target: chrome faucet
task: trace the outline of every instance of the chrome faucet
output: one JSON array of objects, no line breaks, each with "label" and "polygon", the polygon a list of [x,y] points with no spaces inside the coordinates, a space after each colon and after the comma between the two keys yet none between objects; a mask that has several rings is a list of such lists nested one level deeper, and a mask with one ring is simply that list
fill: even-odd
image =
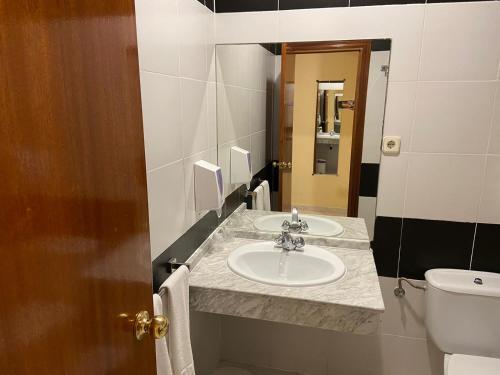
[{"label": "chrome faucet", "polygon": [[298,211],[296,208],[292,208],[292,220],[290,223],[288,220],[284,220],[281,227],[283,231],[288,231],[292,233],[298,233],[305,232],[309,229],[308,225],[306,221],[301,221],[299,218]]},{"label": "chrome faucet", "polygon": [[303,251],[303,247],[305,246],[305,242],[303,238],[299,236],[297,237],[292,236],[288,231],[283,231],[279,237],[275,239],[276,247],[280,247],[284,250],[289,251]]}]

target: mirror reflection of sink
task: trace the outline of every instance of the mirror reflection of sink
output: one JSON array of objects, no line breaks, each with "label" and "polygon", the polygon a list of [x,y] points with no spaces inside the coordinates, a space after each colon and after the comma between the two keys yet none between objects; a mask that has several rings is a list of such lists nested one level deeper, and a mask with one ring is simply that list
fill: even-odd
[{"label": "mirror reflection of sink", "polygon": [[[306,221],[309,228],[307,232],[301,232],[305,234],[323,236],[337,236],[343,233],[343,227],[338,223],[332,220],[320,217],[309,215],[300,215],[299,218]],[[281,232],[281,226],[284,220],[291,221],[291,215],[287,213],[280,214],[261,216],[254,221],[255,228],[262,231]]]},{"label": "mirror reflection of sink", "polygon": [[339,280],[346,273],[346,267],[340,258],[333,254],[316,246],[306,245],[302,251],[288,251],[275,247],[274,242],[260,242],[243,245],[230,253],[227,263],[229,268],[235,273],[250,280],[271,285],[284,286],[312,286],[326,284]]},{"label": "mirror reflection of sink", "polygon": [[340,139],[340,134],[336,133],[321,132],[317,132],[316,137],[317,142],[320,143],[327,143],[338,144]]}]

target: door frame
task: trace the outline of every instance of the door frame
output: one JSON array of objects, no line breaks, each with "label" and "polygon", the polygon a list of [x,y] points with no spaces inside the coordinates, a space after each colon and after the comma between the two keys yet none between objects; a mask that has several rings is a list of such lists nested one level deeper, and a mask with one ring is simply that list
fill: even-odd
[{"label": "door frame", "polygon": [[[347,215],[351,217],[357,217],[358,213],[360,182],[364,129],[368,83],[369,68],[371,51],[371,40],[348,40],[344,41],[331,41],[282,43],[282,50],[281,72],[280,93],[280,149],[279,153],[281,162],[284,156],[284,143],[286,139],[284,118],[285,110],[285,78],[283,74],[286,70],[286,65],[287,55],[296,54],[339,52],[355,51],[359,52],[355,98],[355,108],[354,112],[350,167],[348,201],[348,208]],[[282,185],[280,182],[279,197],[279,209],[281,209],[282,195]],[[282,171],[279,172],[281,177]]]}]

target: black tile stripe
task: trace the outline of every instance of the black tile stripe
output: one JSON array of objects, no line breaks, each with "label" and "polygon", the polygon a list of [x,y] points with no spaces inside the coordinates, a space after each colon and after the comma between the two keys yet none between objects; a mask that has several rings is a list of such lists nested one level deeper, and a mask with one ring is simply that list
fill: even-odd
[{"label": "black tile stripe", "polygon": [[[485,1],[489,1],[487,0],[427,0],[427,3],[447,3],[464,2],[470,2]],[[497,1],[495,0],[489,0],[492,1]]]},{"label": "black tile stripe", "polygon": [[205,6],[213,12],[214,12],[215,8],[214,9],[214,4],[215,0],[196,0],[199,2],[203,5]]},{"label": "black tile stripe", "polygon": [[273,54],[277,56],[281,55],[282,51],[282,44],[280,43],[264,43],[259,45],[266,49]]},{"label": "black tile stripe", "polygon": [[167,261],[172,257],[176,257],[179,262],[185,262],[191,255],[208,237],[245,199],[246,186],[242,186],[241,188],[235,191],[226,198],[222,211],[222,215],[219,219],[214,211],[210,211],[167,249],[153,261],[152,265],[153,271],[153,291],[157,292],[162,283],[166,280],[169,275],[166,270]]},{"label": "black tile stripe", "polygon": [[427,1],[423,0],[350,0],[350,7],[365,6],[387,5],[415,4],[423,4]]},{"label": "black tile stripe", "polygon": [[279,9],[282,10],[305,9],[318,8],[341,7],[349,7],[349,0],[279,0]]},{"label": "black tile stripe", "polygon": [[374,238],[371,244],[378,274],[381,276],[396,277],[398,265],[398,257],[400,244],[401,230],[403,223],[403,218],[386,217],[378,216],[375,221]]},{"label": "black tile stripe", "polygon": [[278,11],[278,0],[215,0],[215,9],[217,13],[238,12],[263,11]]},{"label": "black tile stripe", "polygon": [[401,250],[399,270],[400,276],[416,279],[424,279],[424,274],[427,270],[435,268],[446,268],[469,269],[471,255],[474,236],[475,223],[468,223],[445,221],[414,219],[409,219],[405,218],[403,221],[403,227],[401,241]]},{"label": "black tile stripe", "polygon": [[[348,7],[369,6],[394,5],[436,3],[446,3],[484,1],[499,1],[497,0],[407,0],[318,0],[279,0],[279,10],[311,9],[316,8]],[[267,11],[278,10],[278,0],[205,0],[205,4],[209,9],[214,10],[214,1],[216,1],[215,8],[216,13],[237,12],[262,11]],[[197,0],[203,3],[202,0]]]},{"label": "black tile stripe", "polygon": [[[468,269],[470,265],[472,270],[500,273],[500,224],[482,224],[468,223],[448,221],[430,220],[377,216],[375,223],[374,239],[371,244],[378,272],[380,276],[397,277],[398,260],[400,256],[399,271],[399,276],[423,280],[426,271],[435,268],[445,268]],[[474,250],[472,253],[473,241],[474,239]],[[402,250],[399,255],[399,246]]]},{"label": "black tile stripe", "polygon": [[[246,196],[246,186],[244,185],[226,197],[222,212],[221,218],[218,218],[214,211],[211,211],[196,223],[184,234],[160,255],[153,261],[153,285],[154,291],[158,291],[159,288],[169,275],[166,271],[166,266],[168,259],[175,257],[180,262],[186,261],[194,252],[225,219],[232,214],[235,209],[239,207],[241,203],[246,202],[251,204],[251,197],[249,201]],[[276,191],[273,189],[272,176],[273,170],[272,163],[268,163],[264,168],[254,175],[251,184],[251,190],[255,189],[260,183],[264,179],[268,180],[271,185],[272,191]]]},{"label": "black tile stripe", "polygon": [[379,164],[373,163],[362,163],[361,166],[360,183],[360,187],[359,196],[370,197],[376,197],[378,188],[379,168]]},{"label": "black tile stripe", "polygon": [[390,51],[391,47],[391,39],[373,39],[371,42],[371,51]]},{"label": "black tile stripe", "polygon": [[215,11],[215,0],[205,0],[205,6],[212,11]]},{"label": "black tile stripe", "polygon": [[478,223],[475,236],[474,249],[471,267],[473,270],[500,273],[500,224],[486,224]]}]

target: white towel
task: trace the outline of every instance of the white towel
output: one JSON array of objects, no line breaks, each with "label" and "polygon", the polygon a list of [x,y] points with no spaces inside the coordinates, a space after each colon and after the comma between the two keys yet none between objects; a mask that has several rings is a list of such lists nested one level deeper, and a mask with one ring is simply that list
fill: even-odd
[{"label": "white towel", "polygon": [[263,196],[264,204],[264,210],[267,211],[271,211],[270,191],[270,187],[268,182],[269,181],[265,180],[261,182],[260,186],[262,186],[264,194]]},{"label": "white towel", "polygon": [[264,191],[263,187],[259,185],[254,191],[256,197],[255,198],[255,206],[254,208],[258,210],[264,210]]},{"label": "white towel", "polygon": [[[157,375],[173,375],[171,363],[168,351],[166,337],[159,339],[155,340],[156,354],[156,359]],[[153,294],[154,311],[154,315],[162,315],[166,313],[163,309],[162,298],[157,294]]]},{"label": "white towel", "polygon": [[181,266],[170,275],[160,288],[160,293],[165,311],[170,321],[170,327],[168,337],[168,347],[173,371],[173,375],[194,375],[195,371],[190,336],[189,303],[189,269],[185,266]]},{"label": "white towel", "polygon": [[257,203],[256,200],[256,196],[255,191],[253,195],[252,193],[252,206],[251,206],[253,210],[257,209],[256,207]]}]

